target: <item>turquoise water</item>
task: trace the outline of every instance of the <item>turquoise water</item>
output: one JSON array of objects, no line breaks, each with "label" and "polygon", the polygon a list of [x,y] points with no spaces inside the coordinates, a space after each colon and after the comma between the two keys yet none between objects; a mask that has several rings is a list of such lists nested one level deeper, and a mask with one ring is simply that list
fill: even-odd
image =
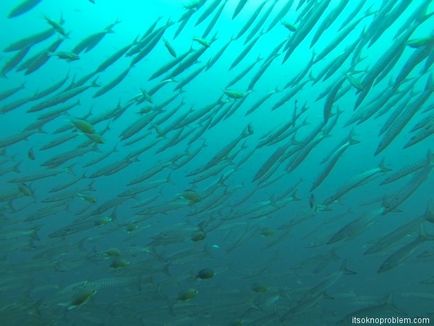
[{"label": "turquoise water", "polygon": [[376,317],[372,324],[394,324],[392,318],[432,317],[434,209],[432,163],[434,124],[432,89],[432,1],[294,1],[290,0],[122,1],[20,1],[4,0],[1,6],[0,100],[1,240],[0,325],[351,325],[351,317]]}]

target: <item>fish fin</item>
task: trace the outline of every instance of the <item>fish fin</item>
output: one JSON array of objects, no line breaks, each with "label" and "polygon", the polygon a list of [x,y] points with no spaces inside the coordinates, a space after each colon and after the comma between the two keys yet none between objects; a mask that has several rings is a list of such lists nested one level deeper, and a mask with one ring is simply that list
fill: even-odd
[{"label": "fish fin", "polygon": [[[330,251],[331,257],[334,259],[340,260],[341,259],[337,253],[336,252],[336,248],[332,248]],[[343,267],[342,265],[345,265],[343,264],[341,265],[341,269]]]},{"label": "fish fin", "polygon": [[308,81],[312,82],[316,82],[317,81],[317,77],[314,76],[312,71],[310,71],[308,77]]},{"label": "fish fin", "polygon": [[34,227],[32,230],[30,238],[30,242],[33,248],[33,243],[35,240],[40,241],[40,238],[38,233],[41,227],[41,225],[37,225],[39,226]]},{"label": "fish fin", "polygon": [[16,208],[14,207],[13,202],[15,200],[11,199],[13,200],[9,200],[7,203],[8,208],[14,212],[16,212]]},{"label": "fish fin", "polygon": [[91,191],[96,191],[95,184],[96,180],[94,179],[92,179],[88,186],[88,189],[86,190]]},{"label": "fish fin", "polygon": [[355,133],[353,129],[350,132],[349,136],[348,137],[348,143],[351,145],[355,145],[360,143],[360,141],[355,137]]},{"label": "fish fin", "polygon": [[302,142],[296,139],[296,135],[295,134],[291,137],[290,141],[291,145],[298,146],[296,145],[301,145],[302,143]]},{"label": "fish fin", "polygon": [[427,222],[432,223],[434,223],[434,208],[432,204],[429,204],[426,209],[424,216],[424,218]]},{"label": "fish fin", "polygon": [[98,77],[94,79],[91,84],[91,87],[98,87],[102,86],[98,83]]},{"label": "fish fin", "polygon": [[434,90],[433,85],[433,79],[431,73],[427,79],[424,89],[424,91],[428,92],[432,92]]},{"label": "fish fin", "polygon": [[252,127],[251,124],[248,124],[243,131],[243,137],[246,137],[252,135],[254,132]]},{"label": "fish fin", "polygon": [[161,131],[161,130],[158,126],[154,125],[153,127],[155,130],[159,138],[161,138],[165,136],[165,133]]},{"label": "fish fin", "polygon": [[173,179],[172,174],[172,172],[170,172],[167,177],[166,180],[166,184],[175,185],[176,185],[176,184]]},{"label": "fish fin", "polygon": [[118,225],[119,225],[118,220],[118,211],[117,213],[118,207],[115,207],[113,210],[111,215],[110,216],[112,220],[112,222],[117,224]]},{"label": "fish fin", "polygon": [[[399,208],[395,208],[397,207],[390,209],[389,207],[390,203],[389,203],[391,199],[388,199],[385,195],[381,201],[382,203],[381,205],[385,211],[386,210],[389,213],[402,213],[402,210]],[[392,201],[393,203],[393,199],[392,197]]]},{"label": "fish fin", "polygon": [[20,166],[21,162],[17,162],[13,167],[13,172],[18,173],[22,172],[21,171]]},{"label": "fish fin", "polygon": [[425,231],[425,229],[423,224],[422,222],[419,226],[419,234],[418,236],[421,241],[432,241],[434,240],[434,236],[432,235],[428,235]]},{"label": "fish fin", "polygon": [[301,198],[298,193],[298,189],[296,189],[298,188],[294,189],[290,195],[292,197],[293,201],[301,201]]},{"label": "fish fin", "polygon": [[341,271],[346,275],[354,275],[358,273],[352,270],[347,267],[347,259],[344,259],[342,262],[340,269],[340,271]]},{"label": "fish fin", "polygon": [[426,164],[429,165],[433,165],[434,156],[433,155],[431,149],[428,149],[427,153],[426,154]]},{"label": "fish fin", "polygon": [[384,299],[384,304],[388,307],[395,311],[396,312],[401,314],[403,313],[394,303],[394,298],[393,294],[389,293]]},{"label": "fish fin", "polygon": [[384,161],[384,159],[380,162],[379,167],[380,169],[383,173],[391,171],[391,168],[386,165]]},{"label": "fish fin", "polygon": [[324,291],[323,293],[323,297],[326,299],[333,300],[336,298],[334,297],[328,293],[326,292],[328,291]]},{"label": "fish fin", "polygon": [[[73,169],[74,166],[75,164],[76,163],[72,164],[69,166],[64,168],[63,171],[73,176],[76,176],[76,174],[74,170]],[[83,173],[83,178],[85,178],[84,174]]]}]

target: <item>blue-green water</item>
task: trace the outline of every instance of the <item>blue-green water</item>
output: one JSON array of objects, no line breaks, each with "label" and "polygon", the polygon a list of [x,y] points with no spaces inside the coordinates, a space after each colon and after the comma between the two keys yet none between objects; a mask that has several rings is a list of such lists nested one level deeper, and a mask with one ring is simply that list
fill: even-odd
[{"label": "blue-green water", "polygon": [[[168,1],[104,1],[4,0],[1,5],[0,95],[1,125],[0,264],[0,325],[350,325],[352,317],[400,318],[431,317],[433,312],[434,213],[432,163],[434,120],[432,92],[433,25],[431,1],[244,0]],[[393,319],[377,320],[370,324],[390,324]]]}]

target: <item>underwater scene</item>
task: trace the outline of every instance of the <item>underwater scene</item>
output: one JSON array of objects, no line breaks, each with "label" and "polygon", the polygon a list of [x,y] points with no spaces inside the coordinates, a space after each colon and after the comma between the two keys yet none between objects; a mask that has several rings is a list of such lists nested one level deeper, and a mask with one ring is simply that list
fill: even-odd
[{"label": "underwater scene", "polygon": [[362,325],[434,324],[434,112],[432,67],[434,60],[434,2],[430,0],[74,0],[2,0],[0,6],[0,273],[0,326],[103,325],[185,326]]}]

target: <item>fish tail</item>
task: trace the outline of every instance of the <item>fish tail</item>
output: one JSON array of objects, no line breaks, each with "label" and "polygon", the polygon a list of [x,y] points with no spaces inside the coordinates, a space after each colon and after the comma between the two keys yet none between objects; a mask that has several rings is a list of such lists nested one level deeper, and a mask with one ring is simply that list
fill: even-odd
[{"label": "fish tail", "polygon": [[421,223],[419,226],[419,239],[422,241],[432,241],[434,240],[434,236],[432,235],[428,235],[425,230],[424,225]]},{"label": "fish tail", "polygon": [[21,169],[20,168],[21,162],[18,162],[14,165],[13,170],[15,173],[21,173]]},{"label": "fish tail", "polygon": [[100,87],[101,86],[98,82],[98,78],[97,78],[93,80],[91,86],[94,87]]},{"label": "fish tail", "polygon": [[384,159],[380,162],[379,167],[379,168],[383,173],[391,171],[391,168],[386,165],[384,161]]},{"label": "fish tail", "polygon": [[389,294],[385,297],[384,302],[385,306],[389,307],[392,310],[398,313],[402,313],[402,312],[394,303],[394,298],[392,294]]},{"label": "fish tail", "polygon": [[434,223],[434,210],[433,205],[429,204],[424,215],[425,220],[430,223]]},{"label": "fish tail", "polygon": [[354,130],[351,130],[349,135],[348,137],[348,141],[349,145],[355,145],[360,143],[360,141],[355,137],[355,133]]},{"label": "fish tail", "polygon": [[347,263],[347,259],[344,259],[342,262],[341,266],[340,267],[340,271],[344,273],[342,274],[349,275],[354,275],[358,273],[348,268]]}]

